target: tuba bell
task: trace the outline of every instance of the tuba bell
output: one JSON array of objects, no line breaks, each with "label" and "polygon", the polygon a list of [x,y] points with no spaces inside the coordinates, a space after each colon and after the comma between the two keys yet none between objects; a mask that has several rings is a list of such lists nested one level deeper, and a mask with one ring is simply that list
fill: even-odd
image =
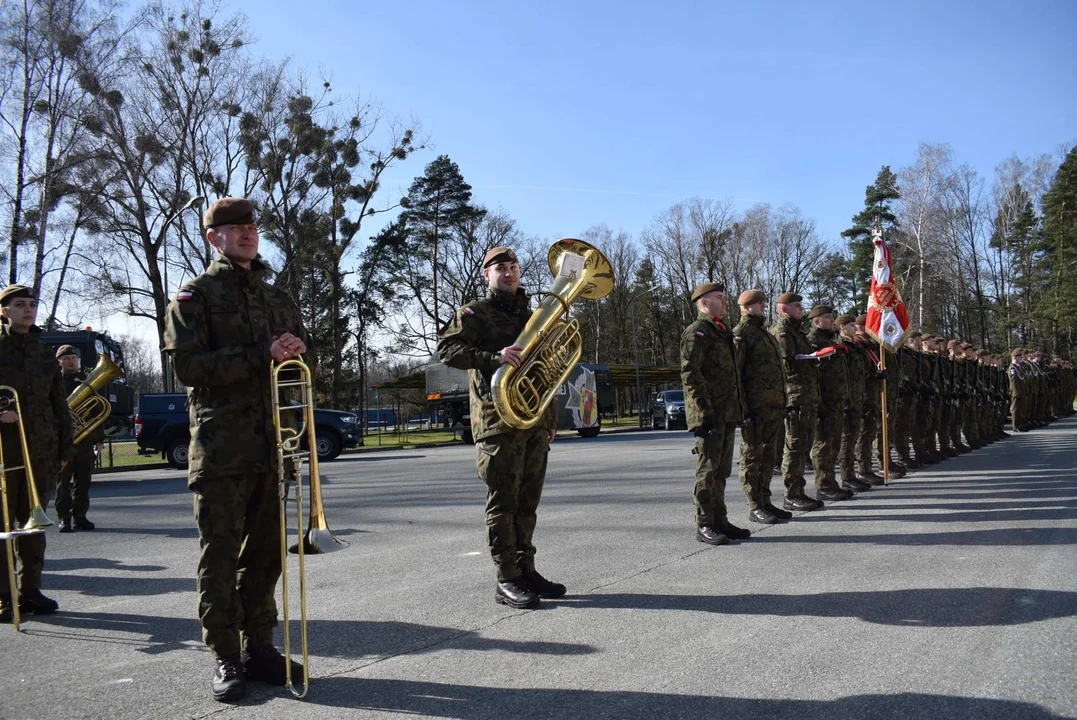
[{"label": "tuba bell", "polygon": [[94,370],[75,389],[69,396],[67,400],[72,415],[74,439],[76,445],[87,437],[112,414],[112,405],[97,393],[112,380],[125,376],[123,372],[108,356],[101,354]]},{"label": "tuba bell", "polygon": [[510,428],[527,429],[535,425],[581,356],[582,342],[577,319],[567,319],[570,305],[579,298],[598,300],[609,294],[614,285],[613,266],[598,249],[578,239],[566,238],[555,242],[548,252],[548,262],[555,279],[536,310],[531,316],[515,343],[523,348],[519,369],[505,363],[494,373],[491,383],[492,398],[499,416]]}]

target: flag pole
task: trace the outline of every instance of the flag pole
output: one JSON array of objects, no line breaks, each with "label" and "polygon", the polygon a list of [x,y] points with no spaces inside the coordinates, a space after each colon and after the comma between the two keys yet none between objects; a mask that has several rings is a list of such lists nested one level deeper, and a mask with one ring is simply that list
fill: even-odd
[{"label": "flag pole", "polygon": [[[881,400],[882,462],[882,466],[884,485],[888,485],[889,477],[889,445],[887,415],[887,381],[885,376],[882,381]],[[885,371],[886,367],[886,351],[884,342],[880,342],[879,345],[880,352],[879,357],[879,371]]]}]

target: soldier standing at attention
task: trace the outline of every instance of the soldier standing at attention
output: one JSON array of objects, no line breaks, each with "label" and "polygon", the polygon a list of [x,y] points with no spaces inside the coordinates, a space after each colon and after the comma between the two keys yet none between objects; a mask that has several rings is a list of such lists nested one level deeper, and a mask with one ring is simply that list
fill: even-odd
[{"label": "soldier standing at attention", "polygon": [[873,485],[883,485],[883,478],[872,471],[872,445],[880,429],[882,381],[887,377],[888,369],[879,369],[878,347],[866,332],[867,315],[859,315],[855,320],[857,330],[856,341],[866,356],[864,406],[863,416],[860,433],[857,442],[857,463],[859,467],[858,479]]},{"label": "soldier standing at attention", "polygon": [[[252,202],[241,198],[221,198],[203,213],[206,238],[218,253],[205,272],[182,286],[166,315],[163,349],[170,353],[176,377],[187,387],[191,433],[188,484],[196,496],[196,517],[200,541],[197,585],[203,640],[216,658],[211,693],[218,701],[235,701],[245,696],[247,679],[283,686],[285,682],[285,660],[273,645],[273,629],[279,620],[274,595],[281,572],[279,493],[275,432],[271,401],[271,361],[282,362],[308,352],[310,341],[297,306],[287,294],[264,281],[265,265],[258,255],[259,239]],[[292,677],[302,676],[302,666],[292,662]]]},{"label": "soldier standing at attention", "polygon": [[486,529],[488,547],[496,569],[495,602],[517,608],[535,608],[542,598],[557,599],[566,593],[565,585],[549,581],[535,570],[536,549],[533,542],[550,445],[556,435],[556,408],[552,402],[541,420],[531,429],[517,430],[503,423],[494,405],[490,385],[493,374],[503,364],[520,367],[522,348],[514,343],[531,315],[528,294],[519,286],[520,270],[516,254],[508,247],[496,247],[485,253],[482,272],[489,286],[485,297],[459,308],[450,322],[443,328],[438,339],[438,359],[446,365],[469,371],[471,423],[478,453],[477,471],[487,488]]},{"label": "soldier standing at attention", "polygon": [[[21,419],[12,406],[0,411],[0,436],[5,463],[9,466],[29,465],[33,473],[37,493],[43,508],[47,505],[57,473],[74,457],[72,422],[54,353],[40,341],[41,329],[35,325],[38,305],[33,288],[21,285],[9,285],[0,292],[0,384],[13,387],[18,394],[22,414]],[[26,614],[48,614],[58,610],[58,603],[42,594],[40,588],[46,545],[45,532],[14,538],[14,550],[18,561],[19,611]],[[13,523],[25,524],[29,520],[32,507],[26,472],[22,470],[8,471],[6,482],[8,510]],[[0,552],[0,623],[11,623],[13,619],[13,599],[6,552]],[[31,458],[23,458],[21,440],[16,423],[21,420]]]},{"label": "soldier standing at attention", "polygon": [[856,486],[851,480],[872,486],[869,477],[857,478],[854,466],[857,442],[861,428],[865,399],[866,375],[874,370],[871,361],[864,349],[855,339],[856,330],[855,316],[851,314],[844,314],[837,317],[835,322],[839,333],[839,341],[846,350],[845,361],[848,379],[848,396],[841,423],[842,427],[838,464],[840,469],[843,484]]},{"label": "soldier standing at attention", "polygon": [[871,485],[852,478],[844,478],[840,488],[835,477],[835,467],[838,457],[843,431],[843,422],[848,402],[850,381],[846,357],[849,349],[840,343],[833,330],[834,317],[832,307],[817,304],[808,315],[813,327],[806,337],[816,353],[830,350],[831,356],[818,367],[820,401],[817,412],[815,438],[811,451],[817,495],[821,492],[833,494],[841,489],[854,493],[871,489]]},{"label": "soldier standing at attention", "polygon": [[793,514],[772,505],[770,486],[773,469],[777,461],[775,447],[786,405],[785,380],[780,347],[774,337],[763,327],[766,297],[761,290],[754,289],[743,292],[738,299],[741,312],[741,320],[733,331],[746,414],[741,434],[740,457],[740,480],[747,499],[750,521],[763,524],[773,524],[792,518]]},{"label": "soldier standing at attention", "polygon": [[[923,464],[917,459],[923,455],[923,451],[919,450],[918,431],[916,424],[916,409],[919,404],[922,360],[920,351],[922,332],[913,330],[908,336],[907,342],[900,348],[897,354],[898,363],[901,369],[901,377],[897,407],[893,410],[897,413],[893,442],[901,464],[910,469],[918,468]],[[914,455],[910,453],[910,446],[916,451]]]},{"label": "soldier standing at attention", "polygon": [[962,428],[965,413],[969,412],[970,400],[967,385],[967,364],[964,357],[963,345],[960,340],[952,339],[946,343],[952,365],[951,386],[955,402],[951,414],[949,432],[952,445],[959,453],[967,453],[971,451],[971,447],[961,442]]},{"label": "soldier standing at attention", "polygon": [[726,481],[731,471],[735,432],[745,415],[733,337],[723,320],[727,302],[723,284],[708,282],[697,287],[690,296],[698,312],[697,319],[686,328],[681,339],[681,376],[684,393],[687,427],[696,437],[693,453],[697,457],[694,493],[697,540],[706,544],[721,545],[750,537],[751,531],[729,524],[724,497]]},{"label": "soldier standing at attention", "polygon": [[[55,504],[60,522],[59,532],[68,533],[75,530],[86,531],[95,530],[95,524],[85,517],[89,508],[89,487],[96,458],[95,448],[99,451],[105,435],[102,423],[76,446],[76,457],[59,474]],[[56,354],[62,373],[62,379],[65,396],[69,396],[86,379],[86,373],[80,372],[79,357],[72,345],[62,345]]]},{"label": "soldier standing at attention", "polygon": [[923,450],[923,457],[918,457],[922,463],[933,464],[943,459],[936,446],[938,420],[940,416],[939,409],[941,402],[940,370],[936,347],[936,339],[933,335],[926,333],[921,336],[921,373],[920,402],[918,403],[915,422],[920,433]]},{"label": "soldier standing at attention", "polygon": [[1016,432],[1025,432],[1027,428],[1025,414],[1025,391],[1022,365],[1023,357],[1023,348],[1014,348],[1011,352],[1011,364],[1007,371],[1010,391],[1010,403],[1011,427]]},{"label": "soldier standing at attention", "polygon": [[779,318],[770,331],[778,341],[785,369],[787,402],[782,470],[786,493],[783,507],[788,510],[814,510],[823,507],[823,500],[846,500],[853,494],[840,489],[818,491],[819,499],[812,499],[804,493],[806,482],[804,475],[807,456],[814,442],[814,435],[819,396],[817,359],[812,356],[813,350],[802,328],[803,309],[801,296],[788,291],[777,298]]}]

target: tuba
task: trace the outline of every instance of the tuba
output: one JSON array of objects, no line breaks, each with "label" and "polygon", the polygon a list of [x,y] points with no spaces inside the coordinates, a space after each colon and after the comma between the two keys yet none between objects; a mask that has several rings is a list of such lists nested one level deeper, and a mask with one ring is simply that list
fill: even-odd
[{"label": "tuba", "polygon": [[520,368],[503,363],[493,375],[491,389],[496,410],[505,424],[518,429],[527,429],[535,425],[581,356],[582,342],[577,319],[567,319],[570,305],[579,298],[598,300],[609,294],[614,284],[612,265],[601,252],[589,244],[577,239],[566,238],[555,242],[548,252],[548,262],[555,279],[536,310],[531,316],[515,343],[523,348]]},{"label": "tuba", "polygon": [[73,423],[74,443],[77,444],[87,437],[112,414],[112,405],[97,393],[112,380],[125,376],[123,372],[108,356],[101,354],[95,368],[88,376],[69,396],[67,401],[71,411]]}]

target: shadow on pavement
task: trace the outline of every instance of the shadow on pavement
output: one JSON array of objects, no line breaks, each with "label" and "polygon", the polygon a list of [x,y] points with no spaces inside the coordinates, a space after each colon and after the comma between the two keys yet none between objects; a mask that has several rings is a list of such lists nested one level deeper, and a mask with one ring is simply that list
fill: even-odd
[{"label": "shadow on pavement", "polygon": [[706,718],[830,720],[914,720],[922,718],[946,718],[950,720],[1058,720],[1063,717],[1035,704],[1014,701],[909,693],[852,696],[833,700],[773,700],[640,692],[490,687],[396,680],[335,677],[312,681],[306,703],[326,706],[465,720],[502,717],[513,718]]},{"label": "shadow on pavement", "polygon": [[74,592],[87,596],[100,597],[142,597],[195,590],[195,581],[194,577],[178,578],[167,578],[127,576],[91,576],[43,572],[42,577],[42,586],[46,588]]},{"label": "shadow on pavement", "polygon": [[1018,625],[1045,620],[1077,616],[1077,592],[1031,589],[974,587],[970,588],[933,588],[854,592],[834,592],[803,595],[755,594],[720,596],[639,594],[596,594],[565,598],[553,603],[578,608],[650,610],[679,610],[730,615],[762,615],[797,617],[857,618],[872,623],[913,627],[965,627]]},{"label": "shadow on pavement", "polygon": [[754,534],[749,542],[753,544],[762,543],[820,543],[824,544],[849,543],[864,545],[896,545],[919,546],[951,545],[958,546],[1020,546],[1077,544],[1077,528],[1004,528],[986,530],[919,533],[852,535],[820,535],[812,536],[790,535]]}]

